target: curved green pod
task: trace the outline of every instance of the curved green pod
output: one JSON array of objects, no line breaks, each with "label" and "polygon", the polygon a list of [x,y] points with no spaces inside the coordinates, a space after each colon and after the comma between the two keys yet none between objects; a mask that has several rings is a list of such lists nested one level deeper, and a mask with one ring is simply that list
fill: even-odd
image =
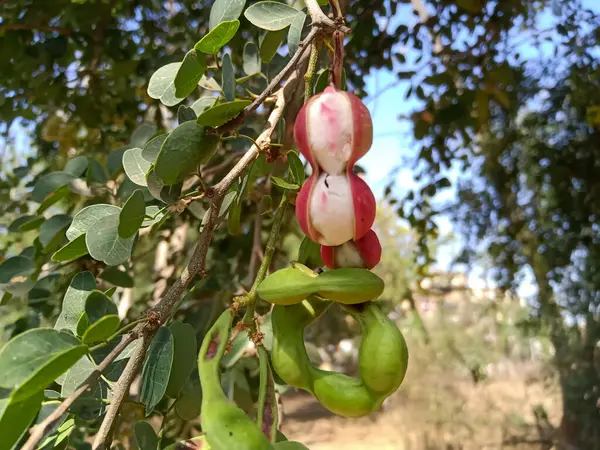
[{"label": "curved green pod", "polygon": [[319,275],[316,280],[317,289],[318,294],[328,299],[339,303],[348,304],[353,304],[362,303],[376,299],[383,293],[384,287],[384,283],[382,279],[372,272],[366,269],[360,268],[340,268],[326,271]]},{"label": "curved green pod", "polygon": [[316,369],[311,363],[306,352],[303,337],[304,328],[323,313],[332,304],[315,296],[310,297],[299,304],[287,306],[275,306],[272,313],[273,335],[272,362],[273,368],[282,379],[290,385],[306,390],[316,397],[319,402],[330,411],[346,417],[359,417],[367,415],[379,407],[385,398],[395,391],[403,381],[407,369],[408,353],[405,341],[400,331],[393,322],[388,319],[374,303],[368,302],[356,305],[342,305],[360,324],[363,336],[359,352],[359,378],[354,378],[338,373]]},{"label": "curved green pod", "polygon": [[297,263],[294,267],[284,268],[273,273],[264,279],[259,286],[257,292],[262,299],[272,304],[286,306],[300,303],[309,296],[316,294],[333,301],[345,304],[353,304],[362,303],[376,299],[383,293],[384,283],[382,279],[368,270],[360,268],[344,268],[329,270],[318,275],[308,268]]},{"label": "curved green pod", "polygon": [[271,444],[256,423],[249,418],[246,413],[228,400],[222,389],[220,379],[220,364],[230,336],[233,317],[233,312],[228,308],[217,320],[205,336],[199,353],[198,364],[201,385],[203,393],[201,419],[203,433],[212,450],[229,450],[233,449],[246,450],[269,450],[273,448]]}]

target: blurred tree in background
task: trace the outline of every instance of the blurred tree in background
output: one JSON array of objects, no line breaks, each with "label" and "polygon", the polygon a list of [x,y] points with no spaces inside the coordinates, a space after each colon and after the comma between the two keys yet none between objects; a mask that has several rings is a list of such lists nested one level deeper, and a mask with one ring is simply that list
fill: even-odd
[{"label": "blurred tree in background", "polygon": [[[406,97],[418,99],[420,105],[409,118],[419,150],[415,167],[420,187],[405,198],[395,198],[392,178],[376,226],[384,248],[384,259],[377,270],[388,286],[383,297],[391,313],[407,299],[413,325],[427,342],[430,334],[418,312],[418,284],[431,275],[439,239],[435,218],[448,210],[464,233],[467,242],[463,262],[484,252],[493,261],[498,287],[514,293],[526,269],[532,273],[537,292],[526,319],[519,322],[531,333],[550,336],[563,398],[562,423],[553,438],[562,449],[600,449],[600,324],[600,72],[599,63],[600,19],[578,0],[392,0],[381,2],[351,0],[345,5],[352,34],[347,37],[346,69],[348,89],[365,96],[365,76],[379,69],[393,71],[401,82],[411,84]],[[194,245],[210,202],[205,198],[182,204],[178,199],[201,185],[196,176],[183,183],[183,193],[160,193],[162,201],[144,187],[143,194],[155,213],[168,204],[137,241],[130,259],[118,269],[85,255],[69,263],[49,260],[64,242],[69,219],[84,207],[100,203],[121,206],[138,187],[124,172],[122,160],[125,150],[141,146],[158,131],[171,131],[180,119],[177,106],[167,107],[147,95],[148,80],[159,67],[179,61],[209,29],[211,1],[101,0],[9,0],[0,3],[0,126],[4,145],[0,152],[0,209],[2,216],[0,238],[3,260],[18,255],[26,259],[26,271],[0,265],[2,341],[37,326],[54,326],[67,288],[74,274],[88,269],[116,300],[121,319],[131,322],[142,316],[179,277]],[[254,163],[239,210],[239,225],[224,215],[210,246],[207,280],[194,279],[175,316],[193,324],[200,340],[222,304],[249,287],[254,278],[272,221],[272,196],[277,194],[269,175],[282,176],[288,164],[276,150]],[[246,92],[259,93],[267,85],[264,78],[252,76],[242,55],[248,41],[259,44],[264,77],[270,80],[289,59],[285,34],[267,39],[242,16],[240,30],[228,44],[237,80]],[[212,185],[220,180],[249,147],[247,140],[228,140],[202,170],[202,182]],[[303,236],[290,210],[283,221],[281,242],[272,265],[274,270],[295,259]],[[251,410],[255,367],[234,364],[229,390],[241,406]],[[451,186],[446,173],[453,166],[469,176],[458,185],[459,201],[441,208],[435,201],[436,193]],[[314,333],[320,345],[352,334],[352,326],[334,314],[321,326],[332,333]],[[291,146],[291,125],[304,93],[298,93],[277,136],[287,151]],[[197,91],[199,97],[220,91],[220,68],[210,66]],[[244,133],[256,138],[264,125],[265,112],[261,109],[244,123]],[[523,36],[536,48],[551,48],[550,56],[523,58],[519,40]],[[70,174],[69,182],[47,185],[48,174],[59,171]],[[560,24],[554,29],[542,29],[540,17],[553,13]],[[134,405],[125,417],[123,431],[141,414]],[[175,420],[166,435],[179,436],[184,426]],[[408,220],[411,229],[399,227],[397,217]],[[202,100],[185,104],[201,112]],[[13,279],[24,273],[28,280]]]}]

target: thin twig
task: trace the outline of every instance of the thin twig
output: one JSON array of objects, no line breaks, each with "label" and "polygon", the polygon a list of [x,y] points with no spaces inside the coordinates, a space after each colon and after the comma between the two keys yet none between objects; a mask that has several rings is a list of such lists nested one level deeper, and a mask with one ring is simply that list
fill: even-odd
[{"label": "thin twig", "polygon": [[245,296],[247,308],[243,321],[245,325],[250,326],[254,325],[254,315],[257,298],[257,289],[266,276],[274,254],[276,249],[276,243],[288,202],[286,193],[284,191],[281,201],[275,214],[273,224],[267,243],[264,257],[253,284],[249,292]]},{"label": "thin twig", "polygon": [[319,5],[317,0],[305,0],[305,4],[309,13],[311,17],[313,26],[318,26],[322,28],[329,28],[336,29],[346,34],[350,33],[351,29],[346,26],[342,24],[338,24],[324,13]]},{"label": "thin twig", "polygon": [[138,334],[135,331],[130,333],[120,342],[75,391],[60,404],[55,411],[51,414],[42,422],[31,429],[29,438],[22,448],[22,450],[35,450],[39,442],[50,428],[67,412],[69,408],[77,399],[91,388],[93,384],[98,380],[102,373],[126,348],[129,344],[138,338]]},{"label": "thin twig", "polygon": [[44,32],[55,32],[61,35],[69,36],[73,33],[72,29],[66,27],[56,26],[51,26],[39,24],[16,23],[12,24],[0,24],[0,31],[17,30],[28,30]]},{"label": "thin twig", "polygon": [[[157,315],[159,323],[163,323],[168,318],[173,307],[183,293],[186,287],[197,273],[206,278],[206,256],[216,227],[220,209],[224,196],[231,185],[250,165],[257,157],[263,149],[270,145],[271,138],[285,109],[286,101],[296,89],[302,74],[298,71],[291,73],[286,84],[276,93],[277,101],[268,119],[266,128],[256,140],[258,145],[253,145],[222,180],[211,189],[213,200],[210,207],[207,222],[203,228],[197,245],[188,264],[184,269],[180,277],[167,292],[157,305],[150,312]],[[123,373],[116,384],[112,400],[94,441],[93,450],[104,450],[109,448],[117,417],[122,404],[129,392],[130,387],[141,367],[155,329],[146,330],[140,329],[144,333],[142,345],[138,346],[129,361]]]}]

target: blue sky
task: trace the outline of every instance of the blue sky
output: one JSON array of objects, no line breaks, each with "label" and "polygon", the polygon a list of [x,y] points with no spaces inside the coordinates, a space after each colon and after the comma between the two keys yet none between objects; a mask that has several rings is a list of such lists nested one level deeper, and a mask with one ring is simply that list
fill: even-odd
[{"label": "blue sky", "polygon": [[[385,70],[380,70],[371,74],[367,79],[367,91],[370,97],[364,100],[371,112],[374,125],[374,140],[371,151],[358,163],[367,170],[367,179],[377,198],[381,198],[385,187],[389,181],[391,172],[395,169],[400,169],[395,175],[396,187],[394,193],[400,198],[410,189],[416,186],[413,169],[415,157],[420,147],[413,137],[411,123],[399,120],[399,116],[409,114],[421,104],[414,96],[405,101],[404,96],[410,85],[408,81],[399,82],[395,74]],[[437,266],[441,269],[447,269],[460,250],[463,243],[460,237],[455,234],[456,240],[450,245],[440,249]],[[539,56],[539,50],[534,47],[526,32],[518,31],[513,36],[514,42],[524,42],[519,46],[523,59]],[[418,20],[411,12],[411,5],[400,5],[397,16],[391,21],[391,25],[405,22],[408,16],[410,27]],[[539,18],[539,28],[553,30],[557,19],[549,10]],[[483,266],[475,267],[469,281],[476,286],[480,286],[491,281],[485,280]],[[437,205],[456,199],[456,191],[453,187],[440,192],[436,198]],[[457,232],[449,219],[442,215],[437,221],[441,233]],[[446,174],[453,183],[460,177],[470,176],[461,172],[458,167],[454,167]],[[600,0],[583,0],[585,7],[600,13]],[[531,283],[526,281],[521,290],[521,295],[528,296],[536,293]],[[384,93],[377,98],[376,93],[388,86],[393,86]],[[549,43],[546,47],[542,46],[542,52],[546,54],[551,48]],[[397,71],[411,69],[405,66],[393,68]],[[409,51],[406,55],[409,62],[412,56]]]}]

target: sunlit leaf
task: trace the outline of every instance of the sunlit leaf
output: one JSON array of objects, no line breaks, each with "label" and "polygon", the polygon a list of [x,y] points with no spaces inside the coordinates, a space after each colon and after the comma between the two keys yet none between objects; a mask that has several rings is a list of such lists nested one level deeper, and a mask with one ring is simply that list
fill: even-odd
[{"label": "sunlit leaf", "polygon": [[194,47],[197,51],[208,54],[215,54],[234,37],[240,25],[239,19],[228,21],[224,21],[220,23],[215,27],[197,43],[196,43]]},{"label": "sunlit leaf", "polygon": [[171,63],[162,67],[155,72],[150,79],[148,89],[148,95],[152,98],[160,100],[165,106],[173,106],[181,102],[185,98],[183,97],[177,98],[175,91],[175,85],[174,80],[182,63]]},{"label": "sunlit leaf", "polygon": [[185,56],[183,61],[176,74],[174,81],[175,91],[175,95],[180,98],[185,98],[196,89],[201,78],[204,74],[206,67],[206,58],[204,54],[192,48]]},{"label": "sunlit leaf", "polygon": [[244,15],[252,24],[260,28],[271,31],[276,31],[284,29],[290,25],[298,14],[303,14],[293,7],[283,3],[272,1],[262,1],[254,4],[247,8]]},{"label": "sunlit leaf", "polygon": [[133,193],[125,203],[119,215],[118,235],[122,238],[130,238],[138,231],[145,217],[145,204],[144,197],[140,189],[133,192]]},{"label": "sunlit leaf", "polygon": [[224,124],[235,117],[242,112],[245,107],[252,103],[250,100],[235,100],[231,102],[219,104],[205,111],[198,117],[197,122],[201,125],[213,127],[217,127]]}]

